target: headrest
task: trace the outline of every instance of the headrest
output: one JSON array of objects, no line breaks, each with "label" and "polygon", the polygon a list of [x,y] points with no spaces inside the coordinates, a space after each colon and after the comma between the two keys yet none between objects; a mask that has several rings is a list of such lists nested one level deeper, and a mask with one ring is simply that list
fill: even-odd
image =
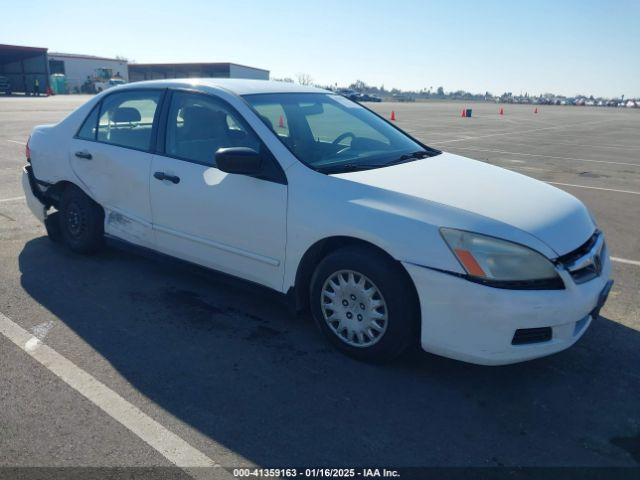
[{"label": "headrest", "polygon": [[120,107],[115,110],[112,116],[112,121],[117,123],[122,122],[138,122],[142,119],[140,113],[137,109],[130,107]]}]

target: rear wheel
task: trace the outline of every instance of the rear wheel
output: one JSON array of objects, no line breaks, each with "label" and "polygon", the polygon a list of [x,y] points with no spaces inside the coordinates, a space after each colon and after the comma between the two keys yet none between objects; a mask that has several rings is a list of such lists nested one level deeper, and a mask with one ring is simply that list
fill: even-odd
[{"label": "rear wheel", "polygon": [[357,359],[376,362],[388,361],[400,355],[411,342],[417,331],[417,311],[412,288],[407,277],[396,262],[372,248],[360,247],[346,247],[330,254],[320,262],[312,278],[310,292],[311,310],[316,323],[333,345],[343,352]]},{"label": "rear wheel", "polygon": [[92,253],[98,251],[104,244],[104,210],[81,190],[74,186],[70,186],[65,189],[60,202],[60,209],[58,213],[58,222],[62,240],[72,250],[79,253]]},{"label": "rear wheel", "polygon": [[55,211],[47,216],[44,221],[45,228],[49,239],[54,242],[60,242],[63,240],[59,217],[61,212]]}]

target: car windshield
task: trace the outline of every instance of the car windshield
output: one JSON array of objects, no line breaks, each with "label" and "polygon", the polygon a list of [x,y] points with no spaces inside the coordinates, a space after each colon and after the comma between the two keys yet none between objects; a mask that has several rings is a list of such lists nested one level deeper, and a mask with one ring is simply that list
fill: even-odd
[{"label": "car windshield", "polygon": [[335,173],[384,167],[396,163],[410,161],[435,155],[441,152],[418,143],[364,107],[340,95],[319,93],[283,93],[279,94],[256,94],[244,96],[262,119],[285,145],[301,162],[314,169],[324,173]]}]

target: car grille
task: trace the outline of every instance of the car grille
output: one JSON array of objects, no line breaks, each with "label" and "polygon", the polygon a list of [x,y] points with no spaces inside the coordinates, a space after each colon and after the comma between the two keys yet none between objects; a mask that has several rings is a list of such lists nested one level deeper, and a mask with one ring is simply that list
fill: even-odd
[{"label": "car grille", "polygon": [[556,263],[561,265],[569,272],[576,283],[581,284],[599,276],[602,270],[602,265],[607,253],[604,238],[601,232],[596,231],[585,243],[576,249],[556,259]]}]

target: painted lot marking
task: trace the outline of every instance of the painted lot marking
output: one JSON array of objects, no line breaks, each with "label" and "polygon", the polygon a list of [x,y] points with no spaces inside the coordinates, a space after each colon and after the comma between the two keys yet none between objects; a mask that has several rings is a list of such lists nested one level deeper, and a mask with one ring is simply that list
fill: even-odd
[{"label": "painted lot marking", "polygon": [[[220,467],[214,461],[144,413],[139,409],[102,383],[48,346],[0,312],[0,333],[10,340],[42,365],[75,390],[128,429],[158,452],[169,461],[195,478],[212,478],[214,474],[217,479],[223,476],[230,477],[222,467],[214,469],[201,467]],[[49,327],[40,325],[37,333],[42,335],[42,330]]]},{"label": "painted lot marking", "polygon": [[611,260],[615,262],[632,265],[640,267],[640,261],[631,260],[617,257],[610,257]]},{"label": "painted lot marking", "polygon": [[521,166],[517,166],[519,167],[514,167],[514,169],[527,171],[536,172],[543,172],[547,171],[543,168],[537,167]]},{"label": "painted lot marking", "polygon": [[7,140],[7,142],[13,143],[21,145],[26,145],[26,142],[11,140]]},{"label": "painted lot marking", "polygon": [[536,154],[505,151],[501,150],[477,148],[473,147],[455,147],[456,149],[463,150],[498,153],[513,155],[533,157],[537,157],[553,159],[568,160],[587,162],[620,165],[640,167],[640,164],[622,162],[598,160],[569,157],[555,156],[540,154]]},{"label": "painted lot marking", "polygon": [[640,192],[626,190],[612,189],[607,188],[590,186],[580,185],[566,183],[547,181],[545,182],[547,183],[555,185],[574,187],[579,188],[591,189],[621,193],[629,194],[640,195]]},{"label": "painted lot marking", "polygon": [[[577,144],[576,143],[560,142],[554,141],[550,143],[548,141],[546,145],[561,145],[575,147],[593,148],[606,149],[619,149],[632,151],[636,152],[640,147],[640,146],[620,146],[603,144],[599,145],[594,145],[581,143]],[[523,145],[528,147],[532,147],[532,143],[516,142],[512,141],[508,142],[513,145]],[[569,136],[572,138],[575,136]],[[536,140],[533,137],[532,140]]]},{"label": "painted lot marking", "polygon": [[586,122],[574,124],[562,125],[558,125],[547,127],[525,130],[506,132],[501,132],[464,138],[465,139],[455,139],[431,142],[436,145],[476,139],[491,137],[538,132],[543,131],[564,129],[567,128],[585,126],[613,122],[615,119],[610,119],[606,120],[591,122]]},{"label": "painted lot marking", "polygon": [[23,196],[18,196],[20,197],[15,197],[3,199],[0,199],[0,203],[6,203],[21,200],[25,199],[25,197]]}]

